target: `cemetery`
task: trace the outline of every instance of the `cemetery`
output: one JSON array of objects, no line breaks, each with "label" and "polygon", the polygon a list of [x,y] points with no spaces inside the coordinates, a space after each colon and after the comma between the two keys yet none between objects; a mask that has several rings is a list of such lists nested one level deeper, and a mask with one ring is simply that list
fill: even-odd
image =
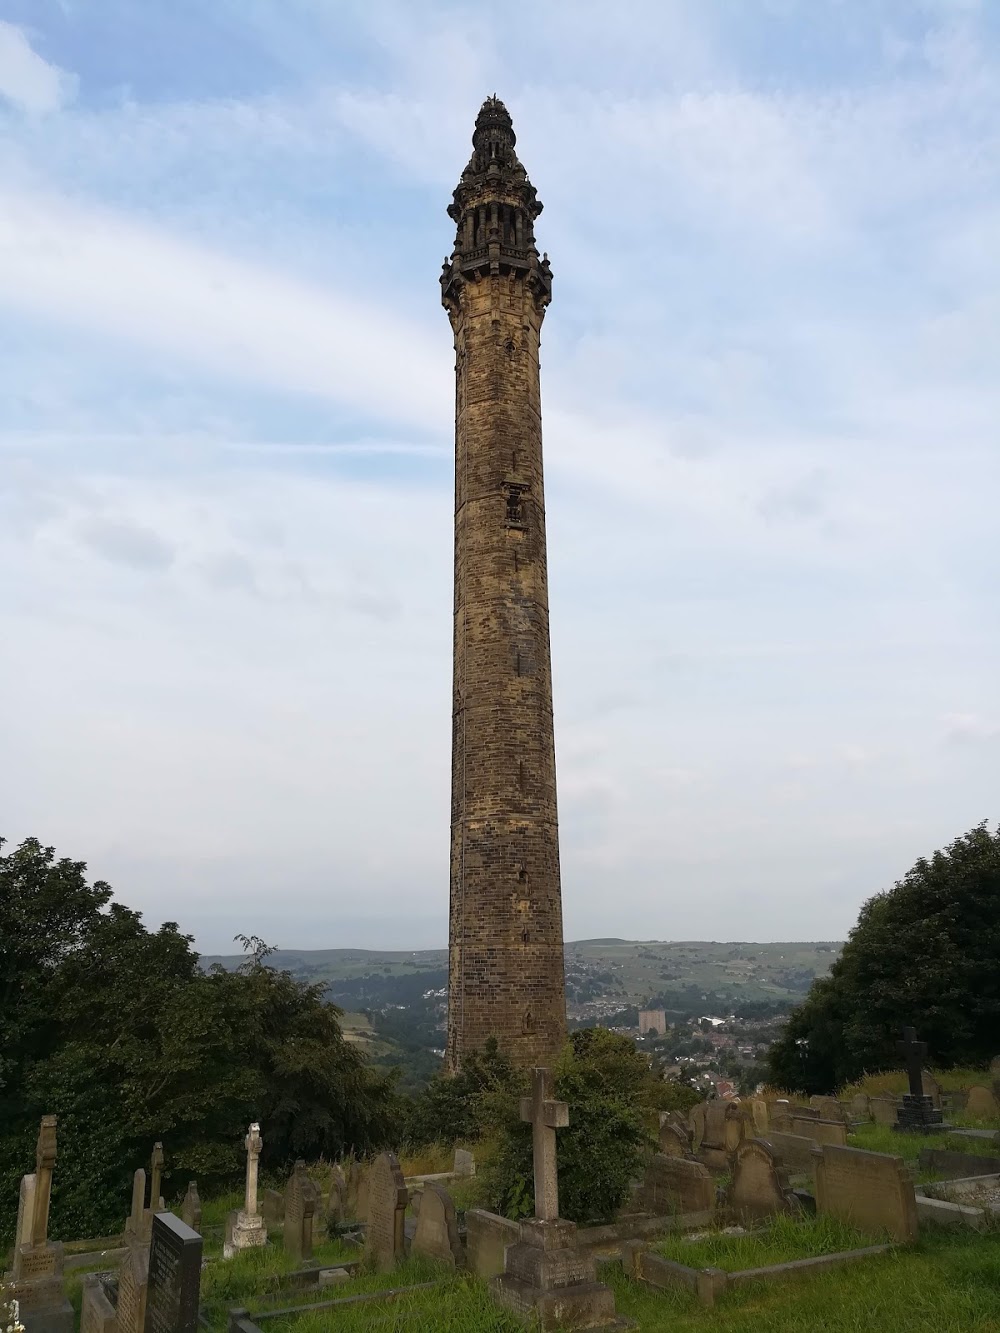
[{"label": "cemetery", "polygon": [[[250,1125],[243,1141],[244,1175],[240,1193],[201,1198],[197,1180],[179,1180],[170,1169],[168,1141],[152,1144],[147,1167],[136,1167],[120,1235],[63,1241],[49,1239],[54,1179],[58,1172],[58,1119],[47,1115],[39,1127],[34,1171],[24,1174],[17,1204],[16,1243],[5,1267],[3,1293],[27,1333],[316,1333],[330,1329],[584,1329],[701,1327],[706,1317],[723,1329],[788,1327],[821,1307],[843,1318],[823,1326],[850,1328],[853,1311],[880,1309],[891,1324],[903,1284],[931,1303],[940,1327],[991,1328],[1000,1316],[1000,1127],[994,1078],[950,1090],[914,1064],[905,1092],[797,1098],[769,1095],[702,1102],[683,1113],[661,1112],[638,1175],[614,1218],[583,1225],[561,1216],[558,1141],[574,1110],[556,1096],[551,1070],[534,1069],[519,1115],[531,1137],[533,1207],[529,1216],[506,1217],[489,1209],[488,1143],[412,1158],[385,1151],[365,1159],[293,1164],[283,1179],[260,1170],[266,1145],[258,1122]],[[897,1119],[888,1125],[873,1104],[891,1100]],[[981,1284],[958,1280],[962,1273],[980,1273]]]}]

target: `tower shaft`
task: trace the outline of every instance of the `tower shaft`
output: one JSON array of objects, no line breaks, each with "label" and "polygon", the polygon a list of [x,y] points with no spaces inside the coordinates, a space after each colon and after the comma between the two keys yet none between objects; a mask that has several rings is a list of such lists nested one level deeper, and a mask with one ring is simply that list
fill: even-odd
[{"label": "tower shaft", "polygon": [[514,135],[502,104],[490,98],[477,119],[473,156],[448,211],[457,224],[456,248],[442,275],[442,294],[454,331],[456,362],[455,588],[448,1062],[453,1069],[492,1035],[519,1066],[544,1063],[557,1053],[565,1037],[565,998],[547,582],[539,365],[540,329],[551,290],[550,270],[534,246],[533,222],[541,207],[514,152]]}]

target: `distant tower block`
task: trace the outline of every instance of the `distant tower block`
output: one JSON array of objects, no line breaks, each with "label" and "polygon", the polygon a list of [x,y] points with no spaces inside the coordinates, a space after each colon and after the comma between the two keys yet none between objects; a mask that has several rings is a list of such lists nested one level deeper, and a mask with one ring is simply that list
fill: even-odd
[{"label": "distant tower block", "polygon": [[536,250],[533,225],[542,207],[516,153],[511,119],[503,103],[493,96],[481,106],[473,136],[474,151],[447,210],[457,227],[456,246],[441,275],[442,297],[453,329],[456,355],[456,458],[453,737],[448,1055],[452,1070],[492,1035],[519,1066],[546,1065],[565,1041],[565,1002],[543,486],[539,365],[540,328],[551,293],[551,268]]},{"label": "distant tower block", "polygon": [[653,1032],[661,1036],[665,1035],[667,1027],[665,1011],[661,1009],[647,1009],[639,1011],[639,1030],[641,1035],[649,1032]]}]

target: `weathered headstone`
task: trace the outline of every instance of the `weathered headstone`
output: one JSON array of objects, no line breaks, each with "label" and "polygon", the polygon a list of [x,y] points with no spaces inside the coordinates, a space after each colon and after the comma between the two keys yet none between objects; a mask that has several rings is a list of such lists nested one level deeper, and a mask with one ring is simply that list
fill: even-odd
[{"label": "weathered headstone", "polygon": [[377,1157],[368,1174],[369,1189],[367,1226],[365,1232],[365,1258],[382,1272],[390,1271],[404,1253],[404,1223],[408,1193],[398,1161],[393,1153],[385,1152]]},{"label": "weathered headstone", "polygon": [[995,1120],[1000,1115],[997,1100],[991,1089],[980,1085],[975,1085],[969,1091],[965,1106],[965,1114],[971,1118],[985,1120]]},{"label": "weathered headstone", "polygon": [[778,1214],[793,1214],[799,1211],[799,1205],[791,1190],[785,1170],[779,1158],[766,1141],[756,1139],[742,1143],[736,1153],[732,1182],[727,1195],[728,1205],[740,1219],[751,1222]]},{"label": "weathered headstone", "polygon": [[867,1121],[871,1119],[870,1097],[866,1094],[862,1093],[857,1093],[852,1096],[850,1103],[850,1112],[852,1119],[859,1121]]},{"label": "weathered headstone", "polygon": [[750,1098],[749,1106],[753,1121],[755,1137],[766,1137],[770,1126],[767,1100],[761,1097]]},{"label": "weathered headstone", "polygon": [[816,1144],[830,1144],[840,1146],[847,1146],[847,1123],[842,1120],[828,1120],[794,1115],[790,1118],[791,1134],[812,1139]]},{"label": "weathered headstone", "polygon": [[909,1092],[903,1097],[894,1128],[902,1132],[940,1132],[942,1125],[942,1113],[934,1107],[931,1098],[924,1093],[922,1060],[927,1051],[927,1044],[917,1040],[915,1028],[906,1026],[903,1030],[903,1040],[897,1043],[897,1047],[906,1060],[909,1085]]},{"label": "weathered headstone", "polygon": [[555,1130],[569,1123],[568,1106],[552,1098],[550,1070],[536,1067],[532,1072],[532,1094],[521,1101],[521,1117],[532,1125],[533,1141],[535,1216],[521,1223],[520,1239],[506,1249],[504,1272],[491,1280],[491,1287],[498,1302],[526,1322],[538,1321],[542,1329],[580,1329],[603,1328],[615,1322],[615,1303],[612,1289],[597,1281],[594,1256],[577,1245],[575,1224],[559,1218]]},{"label": "weathered headstone", "polygon": [[191,1180],[189,1184],[181,1206],[181,1218],[184,1223],[193,1230],[200,1233],[201,1229],[202,1215],[201,1204],[196,1180]]},{"label": "weathered headstone", "polygon": [[267,1232],[263,1219],[258,1210],[258,1174],[259,1160],[263,1145],[259,1124],[254,1122],[250,1126],[245,1142],[247,1155],[246,1183],[244,1208],[238,1211],[233,1221],[232,1231],[224,1246],[224,1257],[228,1258],[241,1249],[259,1247],[266,1244]]},{"label": "weathered headstone", "polygon": [[518,1223],[480,1209],[470,1209],[465,1213],[467,1264],[469,1271],[479,1278],[486,1279],[499,1275],[504,1272],[506,1249],[520,1239],[520,1227]]},{"label": "weathered headstone", "polygon": [[423,1188],[416,1228],[411,1247],[411,1252],[421,1253],[452,1267],[460,1267],[465,1260],[459,1236],[455,1205],[447,1191],[435,1182],[427,1182]]},{"label": "weathered headstone", "polygon": [[43,1116],[36,1146],[36,1167],[33,1186],[25,1177],[19,1198],[18,1239],[25,1238],[15,1249],[9,1295],[18,1302],[20,1320],[27,1333],[74,1333],[74,1311],[63,1289],[63,1245],[48,1240],[48,1225],[52,1180],[56,1157],[56,1116]]},{"label": "weathered headstone", "polygon": [[668,1156],[684,1158],[689,1157],[689,1142],[685,1133],[672,1121],[667,1120],[660,1125],[658,1138],[659,1152]]},{"label": "weathered headstone", "polygon": [[705,1105],[704,1134],[698,1154],[699,1160],[711,1170],[728,1171],[738,1147],[745,1139],[753,1137],[752,1117],[740,1105],[728,1100],[719,1099]]},{"label": "weathered headstone", "polygon": [[817,1213],[831,1215],[861,1230],[877,1234],[884,1232],[897,1241],[910,1242],[917,1239],[918,1223],[913,1182],[901,1157],[845,1147],[827,1145],[816,1149],[815,1188]]},{"label": "weathered headstone", "polygon": [[[117,1277],[117,1333],[143,1333],[148,1296],[149,1260],[149,1240],[142,1232],[141,1218],[137,1230],[127,1233],[125,1254],[119,1266]],[[136,1176],[142,1175],[144,1184],[145,1172],[137,1172]]]},{"label": "weathered headstone", "polygon": [[272,1188],[266,1188],[261,1197],[260,1208],[264,1223],[269,1232],[283,1226],[285,1201],[282,1193]]},{"label": "weathered headstone", "polygon": [[149,1209],[151,1217],[155,1212],[164,1210],[164,1202],[162,1198],[162,1178],[164,1163],[164,1156],[162,1143],[158,1142],[154,1144],[151,1156],[151,1169],[149,1203]]},{"label": "weathered headstone", "polygon": [[870,1098],[870,1108],[872,1116],[877,1124],[892,1126],[896,1124],[899,1106],[897,1099],[887,1094]]},{"label": "weathered headstone", "polygon": [[339,1225],[345,1220],[346,1198],[346,1180],[343,1172],[339,1165],[334,1164],[331,1171],[330,1184],[327,1206],[327,1212],[328,1224]]},{"label": "weathered headstone", "polygon": [[298,1159],[284,1194],[284,1219],[283,1238],[284,1248],[298,1264],[311,1259],[313,1247],[313,1228],[319,1193],[319,1187],[308,1177],[304,1160]]},{"label": "weathered headstone", "polygon": [[699,1152],[705,1136],[706,1114],[708,1103],[699,1103],[690,1109],[688,1121],[691,1132],[691,1146],[694,1153]]},{"label": "weathered headstone", "polygon": [[474,1177],[476,1173],[476,1165],[473,1153],[465,1149],[455,1148],[453,1169],[455,1175],[461,1177]]},{"label": "weathered headstone", "polygon": [[144,1168],[139,1168],[134,1172],[130,1215],[125,1222],[124,1233],[126,1241],[133,1241],[148,1243],[151,1235],[151,1216],[145,1208],[146,1174]]},{"label": "weathered headstone", "polygon": [[809,1104],[819,1112],[819,1117],[824,1120],[841,1121],[847,1120],[845,1114],[838,1100],[832,1096],[812,1096]]},{"label": "weathered headstone", "polygon": [[149,1276],[144,1328],[144,1333],[197,1333],[198,1324],[202,1251],[202,1237],[170,1213],[160,1213],[154,1217],[149,1258]]},{"label": "weathered headstone", "polygon": [[814,1150],[817,1142],[811,1137],[771,1131],[767,1139],[772,1151],[776,1153],[785,1169],[793,1175],[812,1174],[814,1167]]},{"label": "weathered headstone", "polygon": [[714,1210],[716,1194],[715,1185],[707,1168],[700,1162],[658,1154],[651,1159],[633,1201],[633,1206],[639,1211],[658,1216],[695,1214],[708,1220]]}]

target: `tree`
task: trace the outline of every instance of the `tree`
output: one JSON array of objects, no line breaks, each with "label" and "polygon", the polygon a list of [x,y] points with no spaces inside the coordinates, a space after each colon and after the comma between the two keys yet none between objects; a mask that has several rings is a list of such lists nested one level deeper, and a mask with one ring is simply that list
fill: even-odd
[{"label": "tree", "polygon": [[[254,937],[242,939],[249,956],[237,972],[202,971],[190,938],[169,922],[150,933],[137,913],[114,901],[106,883],[87,884],[83,863],[55,859],[54,851],[30,839],[0,861],[0,1168],[0,1199],[16,1196],[18,1178],[31,1164],[40,1115],[53,1112],[59,1119],[59,1164],[54,1178],[52,1236],[103,1235],[119,1229],[128,1207],[131,1172],[148,1160],[153,1141],[163,1140],[167,1161],[166,1194],[193,1175],[209,1184],[238,1181],[242,1171],[241,1145],[250,1119],[262,1122],[266,1161],[278,1167],[293,1158],[383,1147],[398,1116],[393,1081],[371,1069],[362,1054],[342,1037],[339,1010],[323,1001],[323,984],[309,985],[267,965],[268,947]],[[9,1240],[10,1210],[0,1210],[1,1238]]]},{"label": "tree", "polygon": [[902,1065],[896,1045],[903,1026],[913,1025],[928,1044],[928,1060],[938,1067],[985,1064],[1000,1048],[1000,832],[991,833],[985,821],[928,859],[921,858],[894,888],[866,901],[840,958],[833,965],[830,975],[814,982],[804,1002],[793,1011],[782,1037],[772,1046],[768,1055],[769,1081],[787,1089],[809,1093],[829,1091],[868,1072]]},{"label": "tree", "polygon": [[491,1117],[497,1104],[514,1099],[524,1087],[523,1077],[500,1050],[496,1038],[489,1038],[481,1051],[472,1051],[463,1060],[461,1067],[455,1074],[440,1070],[412,1101],[406,1124],[406,1139],[417,1147],[438,1143],[447,1145],[479,1139],[491,1130]]}]

